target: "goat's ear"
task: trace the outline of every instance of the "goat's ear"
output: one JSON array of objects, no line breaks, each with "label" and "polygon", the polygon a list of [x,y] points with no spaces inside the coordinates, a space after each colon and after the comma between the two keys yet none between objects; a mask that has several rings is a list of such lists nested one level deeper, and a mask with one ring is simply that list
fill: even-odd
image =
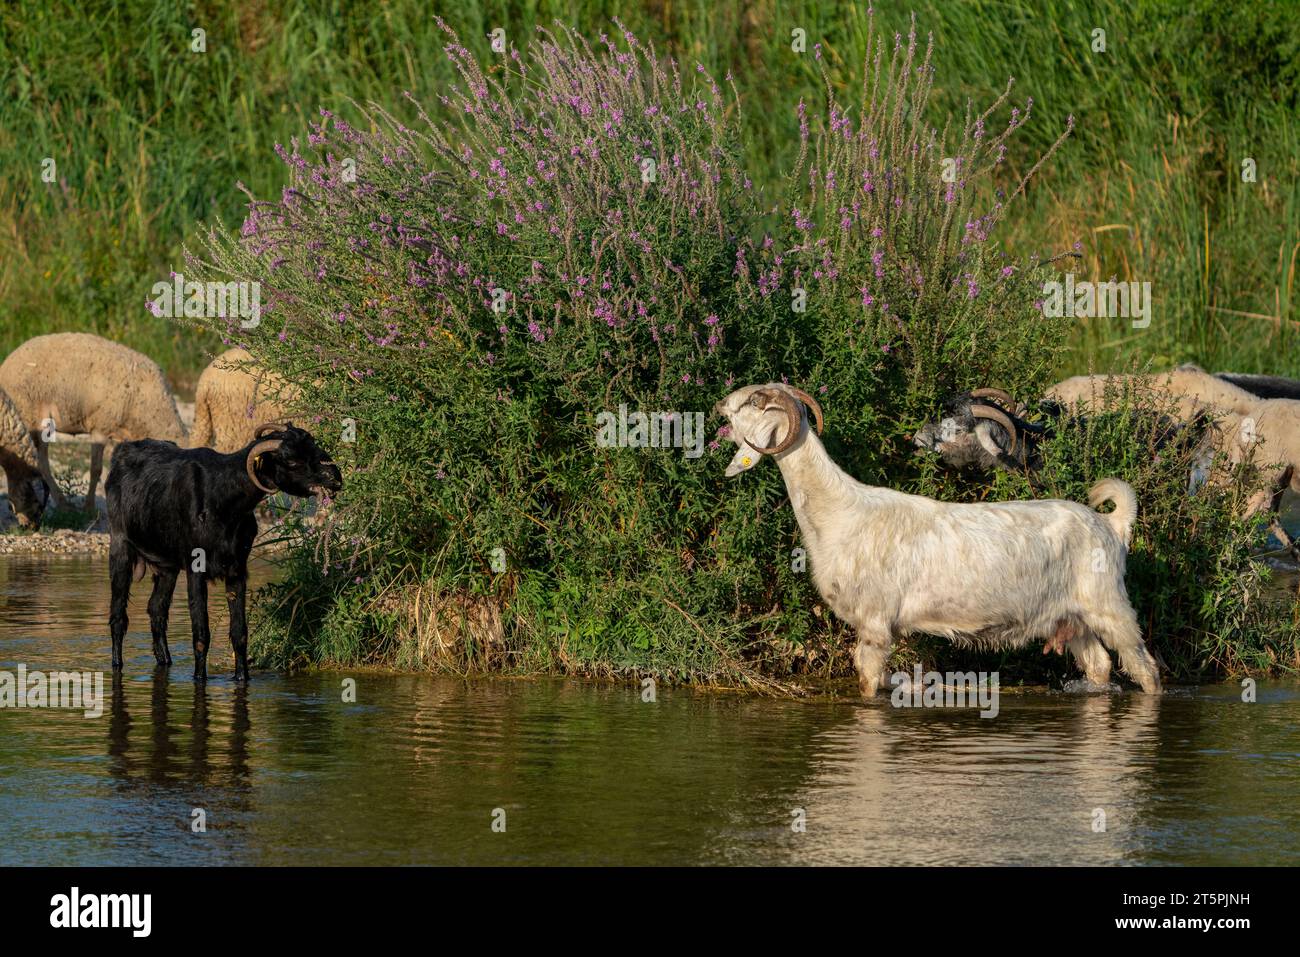
[{"label": "goat's ear", "polygon": [[976,424],[975,435],[982,448],[992,456],[999,457],[1006,454],[1010,438],[1003,427],[993,422],[985,420]]}]

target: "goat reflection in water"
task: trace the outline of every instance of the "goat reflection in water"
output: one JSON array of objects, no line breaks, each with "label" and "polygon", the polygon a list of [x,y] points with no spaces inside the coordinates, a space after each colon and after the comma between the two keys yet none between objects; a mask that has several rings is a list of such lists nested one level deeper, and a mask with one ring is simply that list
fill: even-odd
[{"label": "goat reflection in water", "polygon": [[[218,706],[218,720],[223,722],[229,714],[229,728],[218,731],[227,744],[215,754],[211,747],[213,732],[209,711],[209,690],[204,683],[172,685],[167,668],[159,666],[154,669],[146,716],[132,719],[131,707],[138,702],[130,702],[121,671],[114,672],[108,736],[108,750],[112,775],[127,784],[149,788],[207,786],[218,783],[237,791],[251,790],[249,758],[250,720],[246,685],[235,685],[231,691],[230,704]],[[186,691],[193,691],[189,709],[173,708],[172,692],[180,699]],[[134,726],[147,719],[148,746],[141,736],[132,736]],[[224,781],[213,780],[219,770]]]}]

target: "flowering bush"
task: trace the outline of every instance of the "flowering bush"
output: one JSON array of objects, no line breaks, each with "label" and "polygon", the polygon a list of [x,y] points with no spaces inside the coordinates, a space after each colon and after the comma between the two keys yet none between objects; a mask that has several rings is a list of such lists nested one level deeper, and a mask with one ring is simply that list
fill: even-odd
[{"label": "flowering bush", "polygon": [[1009,258],[989,238],[1036,168],[1012,180],[1002,165],[1007,142],[1029,119],[1033,101],[1010,108],[1010,86],[989,108],[940,131],[924,119],[933,71],[914,34],[873,40],[859,105],[846,109],[830,91],[821,116],[797,104],[802,131],[788,180],[769,191],[750,181],[740,146],[741,103],[705,66],[685,69],[625,32],[590,43],[569,29],[547,32],[484,69],[446,26],[448,55],[461,78],[429,110],[411,100],[400,117],[374,103],[347,119],[324,112],[303,141],[276,148],[291,177],[278,201],[252,200],[242,229],[212,228],[186,268],[203,279],[260,281],[264,316],[255,329],[218,318],[199,319],[302,388],[301,409],[345,468],[347,488],[324,522],[305,530],[285,581],[272,588],[258,631],[264,661],[383,660],[630,673],[761,682],[784,667],[842,667],[839,626],[826,621],[798,558],[796,529],[775,467],[733,482],[722,478],[724,453],[691,458],[678,448],[604,448],[598,441],[597,416],[626,409],[704,414],[735,385],[786,378],[823,398],[831,454],[863,481],[932,482],[899,439],[951,389],[991,384],[1035,394],[1046,381],[1065,325],[1034,308],[1045,266]]}]

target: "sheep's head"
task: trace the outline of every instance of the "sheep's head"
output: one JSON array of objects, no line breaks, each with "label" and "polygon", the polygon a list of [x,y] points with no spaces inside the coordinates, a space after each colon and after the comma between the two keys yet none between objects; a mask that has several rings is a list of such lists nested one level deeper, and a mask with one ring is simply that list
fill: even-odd
[{"label": "sheep's head", "polygon": [[38,474],[27,478],[9,477],[8,488],[9,503],[19,527],[35,529],[39,527],[49,496],[49,491],[43,479]]},{"label": "sheep's head", "polygon": [[914,436],[913,441],[918,448],[938,454],[949,468],[987,470],[1012,465],[1024,465],[1029,457],[1029,446],[1044,428],[1023,421],[1013,409],[1018,409],[1010,396],[1000,390],[979,389],[952,397],[945,406],[945,416],[938,421],[925,424]]},{"label": "sheep's head", "polygon": [[822,432],[823,418],[821,407],[813,397],[799,389],[780,383],[770,383],[738,389],[716,404],[715,411],[727,418],[730,428],[730,438],[740,447],[724,473],[730,477],[752,468],[764,454],[776,456],[786,451],[800,439],[806,428],[805,407],[813,412],[818,433]]},{"label": "sheep's head", "polygon": [[326,452],[318,446],[310,433],[290,424],[271,423],[259,426],[255,432],[255,441],[246,454],[246,471],[253,484],[268,494],[278,491],[301,497],[310,497],[318,491],[338,492],[343,485],[340,471]]}]

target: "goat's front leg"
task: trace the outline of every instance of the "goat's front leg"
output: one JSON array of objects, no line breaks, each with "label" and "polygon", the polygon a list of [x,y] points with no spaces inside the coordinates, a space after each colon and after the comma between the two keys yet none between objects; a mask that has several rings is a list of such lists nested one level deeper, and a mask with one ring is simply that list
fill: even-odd
[{"label": "goat's front leg", "polygon": [[170,607],[177,578],[179,573],[177,569],[160,569],[153,575],[153,588],[148,605],[154,654],[157,665],[170,666],[172,661],[167,642],[167,632]]},{"label": "goat's front leg", "polygon": [[118,672],[123,666],[122,648],[124,636],[128,626],[127,609],[135,562],[132,550],[123,537],[111,538],[109,555],[111,595],[109,622],[112,646],[112,668]]},{"label": "goat's front leg", "polygon": [[859,639],[855,648],[853,657],[858,676],[861,693],[866,698],[872,698],[884,683],[885,671],[892,644],[893,635],[890,628],[882,622],[858,623],[855,628]]},{"label": "goat's front leg", "polygon": [[245,682],[249,679],[247,652],[246,592],[247,584],[246,577],[241,575],[227,579],[226,585],[226,596],[228,604],[230,624],[230,638],[236,657],[235,680]]},{"label": "goat's front leg", "polygon": [[188,601],[191,620],[194,657],[194,681],[206,681],[206,659],[210,641],[210,635],[207,608],[207,580],[204,573],[187,570]]}]

